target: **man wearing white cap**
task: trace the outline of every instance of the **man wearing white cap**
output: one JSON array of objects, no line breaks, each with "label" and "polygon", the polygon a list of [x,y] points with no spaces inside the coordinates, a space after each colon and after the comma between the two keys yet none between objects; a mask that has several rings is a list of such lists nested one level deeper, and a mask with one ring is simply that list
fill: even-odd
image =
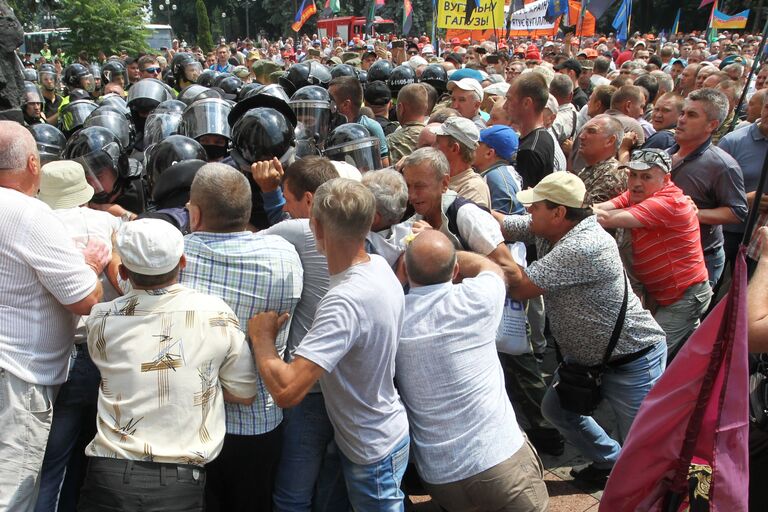
[{"label": "man wearing white cap", "polygon": [[[67,380],[58,391],[51,427],[40,476],[40,491],[35,510],[42,511],[54,510],[57,505],[62,509],[74,510],[84,467],[84,456],[85,440],[93,436],[95,429],[94,420],[100,375],[90,358],[86,342],[85,317],[81,317],[74,335],[74,343],[69,361],[70,370]],[[43,166],[38,199],[49,205],[65,227],[65,232],[81,247],[85,247],[90,239],[98,240],[111,249],[113,236],[121,225],[121,219],[106,212],[91,209],[85,206],[94,195],[94,189],[87,183],[83,167],[75,161],[62,160],[49,163]],[[104,292],[103,300],[108,301],[120,296],[112,283],[117,284],[117,259],[99,276]],[[106,275],[111,274],[111,282]]]},{"label": "man wearing white cap", "polygon": [[[664,333],[634,293],[628,291],[629,286],[615,241],[598,223],[589,205],[584,203],[587,192],[583,182],[573,173],[553,173],[543,178],[534,188],[518,192],[517,199],[528,206],[529,216],[506,216],[500,221],[505,239],[536,244],[538,259],[509,280],[509,293],[514,299],[523,300],[542,295],[552,331],[567,366],[577,364],[602,374],[601,396],[609,402],[617,417],[619,440],[624,440],[642,400],[663,371],[667,354]],[[562,364],[556,373],[542,403],[542,414],[592,463],[571,473],[575,478],[598,487],[603,487],[621,449],[620,442],[612,439],[592,417],[577,409],[571,395],[566,395],[570,387],[561,383]]]},{"label": "man wearing white cap", "polygon": [[434,147],[442,152],[448,161],[450,177],[449,188],[455,191],[458,195],[470,200],[487,209],[491,208],[491,199],[488,185],[472,167],[476,150],[479,143],[480,133],[475,123],[463,117],[454,116],[449,118],[441,125],[431,129],[436,136],[436,141]]},{"label": "man wearing white cap", "polygon": [[88,473],[80,496],[79,511],[125,510],[166,510],[191,511],[204,509],[205,464],[216,458],[222,447],[225,431],[224,392],[229,401],[251,402],[257,391],[255,369],[237,317],[221,299],[195,291],[178,284],[178,273],[185,265],[183,237],[177,228],[160,219],[142,219],[124,224],[116,235],[116,248],[121,258],[120,277],[131,282],[133,291],[111,302],[95,306],[87,322],[89,353],[103,376],[98,399],[97,434],[85,451],[90,458]]},{"label": "man wearing white cap", "polygon": [[447,86],[448,90],[451,94],[451,107],[458,111],[462,117],[472,120],[478,130],[486,128],[486,124],[480,113],[480,106],[483,99],[484,92],[482,86],[478,80],[471,78],[463,78],[457,81],[450,81]]},{"label": "man wearing white cap", "polygon": [[41,173],[39,156],[32,134],[19,123],[0,120],[0,262],[0,397],[0,429],[4,433],[0,439],[0,510],[32,510],[38,493],[39,475],[52,417],[53,402],[58,388],[65,380],[75,327],[75,315],[87,314],[102,297],[102,288],[97,278],[106,262],[107,251],[105,246],[92,241],[81,254],[60,222],[45,204],[34,198],[39,189]]}]

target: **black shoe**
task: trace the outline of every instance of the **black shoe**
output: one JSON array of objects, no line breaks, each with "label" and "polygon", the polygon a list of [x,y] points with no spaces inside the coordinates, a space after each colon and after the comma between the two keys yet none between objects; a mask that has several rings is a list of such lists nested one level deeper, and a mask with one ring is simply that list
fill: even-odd
[{"label": "black shoe", "polygon": [[580,469],[572,468],[569,474],[578,482],[589,485],[600,489],[604,489],[611,471],[611,469],[604,469],[596,468],[592,463]]},{"label": "black shoe", "polygon": [[529,439],[538,452],[554,456],[561,456],[564,452],[564,439],[556,429],[548,428],[527,429],[526,433]]},{"label": "black shoe", "polygon": [[534,357],[539,364],[543,364],[544,360],[544,354],[542,353],[533,353]]}]

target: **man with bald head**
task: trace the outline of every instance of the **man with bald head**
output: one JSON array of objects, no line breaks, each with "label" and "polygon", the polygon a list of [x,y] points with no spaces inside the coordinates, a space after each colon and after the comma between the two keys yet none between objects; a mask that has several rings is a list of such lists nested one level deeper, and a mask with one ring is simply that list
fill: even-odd
[{"label": "man with bald head", "polygon": [[44,203],[36,199],[41,177],[40,159],[32,134],[19,123],[0,120],[0,261],[0,362],[0,428],[4,432],[0,444],[0,510],[32,510],[38,495],[39,475],[52,418],[53,403],[58,387],[65,382],[77,315],[86,315],[101,298],[102,290],[98,277],[106,262],[108,251],[104,243],[90,242],[82,251],[77,248],[61,222]]},{"label": "man with bald head", "polygon": [[436,139],[436,135],[433,130],[434,128],[438,127],[442,123],[428,123],[421,131],[417,140],[417,149],[427,147],[431,147],[435,145]]},{"label": "man with bald head", "polygon": [[[520,430],[511,404],[505,392],[504,375],[496,352],[495,335],[501,319],[505,296],[505,279],[503,270],[490,260],[477,254],[456,251],[452,242],[442,232],[427,229],[414,238],[405,251],[405,264],[411,289],[406,298],[405,314],[396,360],[398,388],[408,415],[417,470],[434,500],[447,510],[480,510],[477,504],[482,503],[482,510],[546,511],[548,498],[538,457]],[[460,284],[451,283],[456,276],[463,278]]]}]

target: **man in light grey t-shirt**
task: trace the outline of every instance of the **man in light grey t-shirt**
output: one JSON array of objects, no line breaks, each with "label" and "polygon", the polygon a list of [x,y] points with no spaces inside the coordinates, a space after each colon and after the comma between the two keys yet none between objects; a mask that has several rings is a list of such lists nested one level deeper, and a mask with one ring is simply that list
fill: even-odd
[{"label": "man in light grey t-shirt", "polygon": [[335,431],[335,440],[341,451],[342,466],[351,504],[355,510],[385,510],[402,511],[404,496],[399,487],[408,461],[409,438],[407,416],[393,383],[396,350],[403,317],[404,299],[399,283],[384,258],[365,253],[365,238],[371,227],[375,211],[375,198],[363,184],[343,178],[336,178],[321,185],[315,192],[310,223],[320,253],[326,255],[331,287],[318,306],[312,326],[288,364],[277,355],[274,344],[277,331],[288,321],[288,315],[271,312],[256,315],[248,325],[256,363],[269,391],[281,407],[290,407],[300,402],[316,381],[320,380],[326,406]]},{"label": "man in light grey t-shirt", "polygon": [[[313,199],[317,188],[323,183],[338,176],[338,172],[327,158],[310,156],[296,161],[286,168],[284,173],[278,172],[266,162],[257,163],[253,176],[264,196],[265,204],[273,205],[292,218],[277,223],[261,233],[281,236],[294,246],[301,260],[304,271],[302,294],[291,320],[287,343],[286,361],[292,360],[295,351],[311,328],[318,305],[329,289],[328,267],[326,257],[317,250],[316,241],[308,223]],[[272,495],[274,511],[310,512],[313,502],[326,503],[329,510],[345,510],[349,508],[346,489],[341,474],[341,463],[333,440],[334,430],[327,413],[320,387],[317,382],[298,405],[284,411],[282,450]],[[279,217],[273,214],[269,218]]]}]

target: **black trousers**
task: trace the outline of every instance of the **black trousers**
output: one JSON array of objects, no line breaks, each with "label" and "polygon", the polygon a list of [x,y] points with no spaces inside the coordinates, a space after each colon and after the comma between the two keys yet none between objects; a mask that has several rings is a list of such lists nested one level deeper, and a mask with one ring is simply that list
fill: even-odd
[{"label": "black trousers", "polygon": [[765,512],[768,508],[768,486],[766,486],[765,477],[768,472],[768,432],[759,429],[753,425],[750,425],[749,440],[749,471],[750,475],[749,490],[749,512]]},{"label": "black trousers", "polygon": [[226,434],[222,450],[218,457],[206,466],[207,471],[206,504],[208,512],[268,512],[272,510],[272,492],[282,445],[282,425],[270,432],[251,436]]},{"label": "black trousers", "polygon": [[132,512],[136,511],[149,512],[195,512],[204,510],[204,490],[206,479],[206,470],[202,467],[188,465],[133,461],[107,458],[93,457],[89,460],[87,473],[78,506],[78,512],[104,512],[119,511]]}]

